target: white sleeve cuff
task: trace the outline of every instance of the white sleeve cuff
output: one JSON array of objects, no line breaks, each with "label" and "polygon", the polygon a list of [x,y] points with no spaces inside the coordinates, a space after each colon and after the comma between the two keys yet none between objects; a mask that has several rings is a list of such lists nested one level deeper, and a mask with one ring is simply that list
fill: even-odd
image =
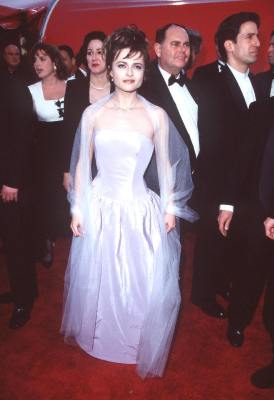
[{"label": "white sleeve cuff", "polygon": [[165,210],[165,213],[173,215],[175,215],[175,208],[173,204],[168,204]]},{"label": "white sleeve cuff", "polygon": [[219,207],[219,210],[224,211],[229,211],[234,212],[234,206],[225,204],[221,204]]},{"label": "white sleeve cuff", "polygon": [[71,215],[76,216],[78,216],[80,219],[82,216],[82,214],[79,207],[77,206],[79,205],[73,205],[71,208]]}]

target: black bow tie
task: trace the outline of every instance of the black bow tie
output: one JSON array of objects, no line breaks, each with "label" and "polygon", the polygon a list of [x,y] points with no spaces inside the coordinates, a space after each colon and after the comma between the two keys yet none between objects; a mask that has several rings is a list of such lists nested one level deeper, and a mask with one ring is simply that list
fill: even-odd
[{"label": "black bow tie", "polygon": [[179,85],[183,87],[185,83],[186,79],[185,80],[185,75],[181,73],[180,74],[178,78],[177,78],[173,75],[170,76],[168,80],[168,84],[169,86],[175,84],[173,83],[178,83]]}]

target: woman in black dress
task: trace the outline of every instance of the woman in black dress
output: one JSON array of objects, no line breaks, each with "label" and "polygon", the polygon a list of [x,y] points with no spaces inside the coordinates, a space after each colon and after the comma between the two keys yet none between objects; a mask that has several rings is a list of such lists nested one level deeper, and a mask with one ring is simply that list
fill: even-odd
[{"label": "woman in black dress", "polygon": [[68,189],[68,173],[70,166],[70,161],[72,148],[75,134],[83,112],[86,107],[94,103],[101,98],[109,94],[111,90],[111,84],[108,78],[104,50],[104,41],[106,37],[105,33],[100,31],[93,31],[86,35],[84,42],[81,48],[81,52],[83,56],[83,62],[88,70],[88,74],[87,78],[79,79],[68,81],[65,95],[64,110],[64,125],[63,136],[64,158],[63,173],[64,171],[64,179],[63,183],[65,188]]},{"label": "woman in black dress", "polygon": [[65,197],[65,192],[62,185],[63,173],[61,155],[63,151],[61,138],[64,113],[64,98],[66,87],[66,81],[67,75],[66,68],[62,61],[59,50],[50,44],[38,43],[33,49],[33,65],[39,81],[28,87],[32,97],[33,107],[36,119],[35,129],[36,133],[36,138],[34,156],[34,166],[35,180],[34,191],[36,202],[36,212],[35,216],[38,229],[37,231],[38,251],[39,258],[45,267],[50,267],[53,261],[53,244],[56,238],[61,234],[64,227],[65,214],[67,209],[67,222],[69,216],[67,203]]}]

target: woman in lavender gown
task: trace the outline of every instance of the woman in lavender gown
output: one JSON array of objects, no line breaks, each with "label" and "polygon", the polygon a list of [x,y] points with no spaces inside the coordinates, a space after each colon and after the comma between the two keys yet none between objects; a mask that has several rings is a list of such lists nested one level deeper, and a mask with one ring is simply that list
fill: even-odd
[{"label": "woman in lavender gown", "polygon": [[[140,376],[162,376],[165,366],[176,323],[180,302],[180,294],[178,282],[178,273],[181,247],[178,234],[175,228],[177,216],[193,222],[197,215],[186,204],[192,193],[192,182],[187,148],[164,111],[137,94],[137,89],[141,86],[148,63],[147,41],[144,34],[135,27],[118,29],[108,39],[106,45],[106,61],[109,73],[115,87],[114,93],[100,100],[86,109],[77,132],[72,153],[70,177],[70,195],[72,218],[71,227],[74,235],[65,278],[64,309],[61,331],[67,342],[76,344],[93,357],[113,362],[132,364],[137,364],[137,370]],[[98,172],[95,177],[91,176],[91,161],[95,157]],[[157,177],[160,190],[160,197],[150,189]],[[150,177],[146,183],[145,174]]]}]

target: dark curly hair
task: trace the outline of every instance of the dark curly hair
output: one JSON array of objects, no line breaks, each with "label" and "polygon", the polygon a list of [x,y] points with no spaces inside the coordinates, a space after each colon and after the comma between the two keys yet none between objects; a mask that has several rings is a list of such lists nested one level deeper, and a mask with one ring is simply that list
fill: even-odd
[{"label": "dark curly hair", "polygon": [[57,77],[61,80],[65,80],[68,78],[68,74],[67,69],[64,63],[63,63],[59,49],[56,46],[46,43],[39,42],[32,47],[31,54],[32,61],[34,64],[34,58],[37,51],[41,50],[45,52],[50,58],[53,63],[55,64],[56,68],[56,73]]},{"label": "dark curly hair", "polygon": [[118,56],[123,49],[128,48],[129,52],[127,56],[133,56],[139,52],[144,58],[145,66],[145,70],[147,70],[149,65],[149,61],[148,42],[144,32],[138,29],[135,25],[131,25],[131,26],[120,28],[114,31],[107,39],[105,43],[106,57],[106,65],[109,73],[113,62]]},{"label": "dark curly hair", "polygon": [[88,67],[87,60],[87,52],[88,46],[91,40],[98,40],[102,41],[103,44],[106,38],[106,34],[102,31],[91,31],[85,35],[82,45],[76,57],[76,62],[79,67],[82,63],[83,64],[87,67]]}]

